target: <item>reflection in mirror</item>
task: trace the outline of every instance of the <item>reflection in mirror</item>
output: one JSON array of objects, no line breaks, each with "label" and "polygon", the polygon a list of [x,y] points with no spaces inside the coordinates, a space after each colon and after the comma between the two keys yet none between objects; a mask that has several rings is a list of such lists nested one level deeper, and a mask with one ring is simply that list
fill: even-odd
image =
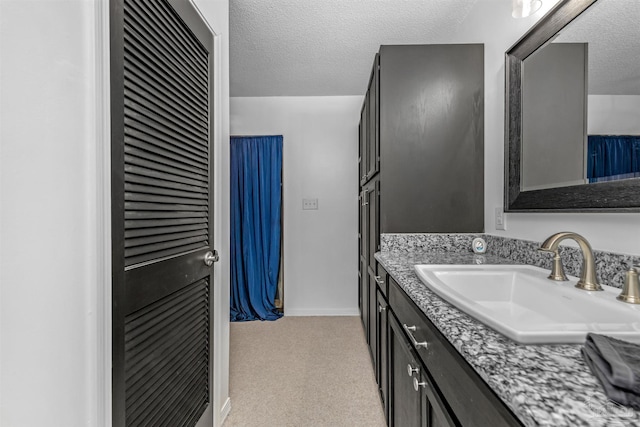
[{"label": "reflection in mirror", "polygon": [[619,211],[640,211],[640,24],[640,0],[559,0],[552,10],[545,16],[506,53],[507,75],[505,177],[505,210],[510,211],[592,211],[608,209]]},{"label": "reflection in mirror", "polygon": [[523,115],[521,189],[525,191],[631,178],[640,176],[640,23],[640,2],[624,0],[600,0],[562,30],[552,42],[539,49],[525,59],[522,66],[522,111]]}]

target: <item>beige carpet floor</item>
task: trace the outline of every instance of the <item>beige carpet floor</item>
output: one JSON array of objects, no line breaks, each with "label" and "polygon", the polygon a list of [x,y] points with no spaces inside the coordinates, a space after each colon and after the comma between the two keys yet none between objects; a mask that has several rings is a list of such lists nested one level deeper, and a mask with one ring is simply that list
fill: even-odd
[{"label": "beige carpet floor", "polygon": [[284,317],[274,322],[253,322],[231,323],[230,336],[230,387],[231,411],[223,427],[300,427],[304,426],[331,427],[382,427],[386,424],[362,327],[359,317]]}]

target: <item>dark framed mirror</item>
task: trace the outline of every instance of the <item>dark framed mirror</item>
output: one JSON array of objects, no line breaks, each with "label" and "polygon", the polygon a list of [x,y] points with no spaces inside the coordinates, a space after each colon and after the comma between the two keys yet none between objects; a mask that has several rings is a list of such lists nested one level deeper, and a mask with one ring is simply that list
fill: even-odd
[{"label": "dark framed mirror", "polygon": [[[632,59],[639,62],[640,43],[639,6],[623,0],[561,0],[506,53],[505,124],[505,212],[587,212],[596,211],[619,212],[640,212],[640,173],[631,173],[593,172],[599,165],[595,152],[599,137],[631,138],[637,146],[632,162],[640,162],[640,132],[636,127],[640,119],[640,62],[628,63]],[[613,130],[606,128],[626,116],[630,125]],[[617,109],[597,110],[604,104],[614,105]],[[621,101],[632,100],[632,107],[620,107]],[[593,136],[591,129],[600,126]],[[591,116],[597,113],[596,120]]]}]

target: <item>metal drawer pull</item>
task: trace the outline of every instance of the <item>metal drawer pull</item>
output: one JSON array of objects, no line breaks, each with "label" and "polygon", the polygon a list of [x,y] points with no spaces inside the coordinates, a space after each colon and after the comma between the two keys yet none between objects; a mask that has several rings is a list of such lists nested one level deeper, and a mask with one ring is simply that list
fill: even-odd
[{"label": "metal drawer pull", "polygon": [[382,280],[380,276],[375,276],[375,278],[376,282],[380,285],[384,285],[385,284],[384,280]]},{"label": "metal drawer pull", "polygon": [[420,371],[421,370],[417,367],[415,368],[410,364],[407,365],[407,370],[408,376],[412,377],[414,373],[418,374]]},{"label": "metal drawer pull", "polygon": [[418,379],[414,377],[413,380],[413,386],[415,391],[418,392],[420,387],[422,387],[426,388],[427,384],[426,382],[419,382],[419,380]]},{"label": "metal drawer pull", "polygon": [[379,306],[378,310],[380,314],[381,313],[384,311],[386,311],[386,307],[384,307],[380,305]]},{"label": "metal drawer pull", "polygon": [[406,324],[403,324],[403,327],[409,336],[411,340],[413,345],[417,348],[424,347],[425,349],[428,347],[428,343],[426,341],[420,342],[417,341],[411,332],[415,332],[417,329],[415,325],[411,326],[407,326]]}]

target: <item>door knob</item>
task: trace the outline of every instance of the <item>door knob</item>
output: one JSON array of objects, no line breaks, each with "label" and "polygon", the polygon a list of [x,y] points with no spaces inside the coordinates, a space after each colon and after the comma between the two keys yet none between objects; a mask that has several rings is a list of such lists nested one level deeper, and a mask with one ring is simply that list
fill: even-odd
[{"label": "door knob", "polygon": [[219,258],[218,254],[216,250],[207,252],[204,257],[204,262],[207,266],[211,266],[214,262],[218,262]]}]

